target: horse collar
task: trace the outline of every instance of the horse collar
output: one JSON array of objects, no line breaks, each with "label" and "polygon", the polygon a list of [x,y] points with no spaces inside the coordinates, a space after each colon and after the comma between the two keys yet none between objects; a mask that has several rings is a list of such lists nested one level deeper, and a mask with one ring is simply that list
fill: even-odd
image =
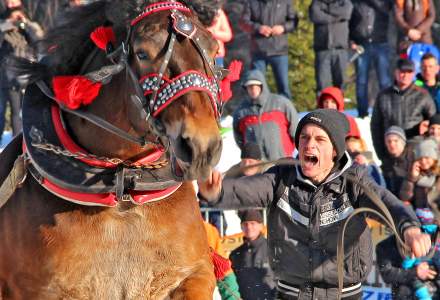
[{"label": "horse collar", "polygon": [[[57,122],[62,122],[56,117],[59,112],[36,85],[30,85],[27,90],[23,103],[23,130],[24,148],[30,160],[29,171],[38,181],[41,185],[51,192],[69,201],[86,205],[113,206],[117,205],[118,201],[131,201],[136,204],[141,204],[165,198],[174,192],[180,187],[181,183],[174,180],[171,168],[168,163],[166,167],[155,169],[148,169],[132,168],[120,165],[116,166],[110,162],[100,166],[99,160],[85,159],[58,154],[53,151],[47,151],[43,148],[37,147],[37,143],[43,141],[60,149],[70,149],[69,153],[81,151],[71,145],[67,145],[70,141],[58,131],[62,130]],[[152,154],[151,160],[156,159],[162,155],[158,152]]]}]

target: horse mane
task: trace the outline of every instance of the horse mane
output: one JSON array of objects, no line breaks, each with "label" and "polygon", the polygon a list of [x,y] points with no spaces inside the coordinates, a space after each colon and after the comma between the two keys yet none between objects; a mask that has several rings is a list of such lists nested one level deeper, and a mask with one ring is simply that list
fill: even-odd
[{"label": "horse mane", "polygon": [[[141,12],[146,5],[158,2],[158,0],[141,1],[137,0],[101,0],[90,4],[69,9],[58,16],[54,27],[49,30],[44,39],[37,43],[37,47],[40,57],[45,57],[42,63],[30,63],[20,59],[16,58],[9,60],[8,65],[11,72],[18,76],[24,77],[31,83],[39,79],[51,77],[55,75],[67,75],[78,74],[82,64],[86,58],[95,48],[95,46],[89,37],[91,32],[96,28],[100,26],[112,26],[119,43],[125,36],[127,28],[130,21]],[[219,0],[183,0],[182,2],[193,10],[199,18],[202,24],[206,25],[211,22],[217,11],[220,4]]]}]

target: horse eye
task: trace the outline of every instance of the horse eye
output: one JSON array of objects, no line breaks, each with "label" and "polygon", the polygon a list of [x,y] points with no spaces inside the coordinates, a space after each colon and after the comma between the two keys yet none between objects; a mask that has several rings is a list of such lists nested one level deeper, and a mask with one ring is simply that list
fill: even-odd
[{"label": "horse eye", "polygon": [[140,51],[136,53],[137,58],[141,60],[145,60],[148,59],[148,55],[144,52],[142,51]]}]

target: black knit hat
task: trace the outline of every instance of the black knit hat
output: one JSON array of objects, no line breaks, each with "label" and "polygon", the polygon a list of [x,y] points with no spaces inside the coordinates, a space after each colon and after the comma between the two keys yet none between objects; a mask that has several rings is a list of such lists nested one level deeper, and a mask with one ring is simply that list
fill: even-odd
[{"label": "black knit hat", "polygon": [[349,123],[346,116],[342,113],[334,109],[318,109],[313,111],[312,111],[303,117],[300,121],[297,127],[295,135],[295,143],[298,148],[299,146],[299,138],[303,127],[307,124],[311,123],[316,125],[322,128],[328,134],[331,141],[336,151],[338,160],[342,157],[345,151],[345,138],[350,129]]},{"label": "black knit hat", "polygon": [[440,125],[440,114],[436,114],[432,116],[429,120],[429,125],[431,125],[435,124]]},{"label": "black knit hat", "polygon": [[247,210],[239,211],[238,214],[241,221],[241,223],[248,221],[255,221],[261,223],[263,223],[263,216],[261,211],[256,209],[249,209]]},{"label": "black knit hat", "polygon": [[258,160],[261,160],[262,158],[262,154],[260,148],[258,144],[251,142],[247,142],[243,147],[241,153],[241,157],[242,159],[247,158]]}]

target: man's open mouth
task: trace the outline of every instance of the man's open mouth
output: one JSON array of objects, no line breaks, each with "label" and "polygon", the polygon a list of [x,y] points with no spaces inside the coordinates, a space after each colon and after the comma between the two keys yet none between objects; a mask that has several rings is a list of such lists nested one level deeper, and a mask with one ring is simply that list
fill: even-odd
[{"label": "man's open mouth", "polygon": [[318,163],[319,160],[317,156],[316,155],[306,154],[308,155],[304,155],[304,158],[305,162],[309,163],[314,165]]}]

